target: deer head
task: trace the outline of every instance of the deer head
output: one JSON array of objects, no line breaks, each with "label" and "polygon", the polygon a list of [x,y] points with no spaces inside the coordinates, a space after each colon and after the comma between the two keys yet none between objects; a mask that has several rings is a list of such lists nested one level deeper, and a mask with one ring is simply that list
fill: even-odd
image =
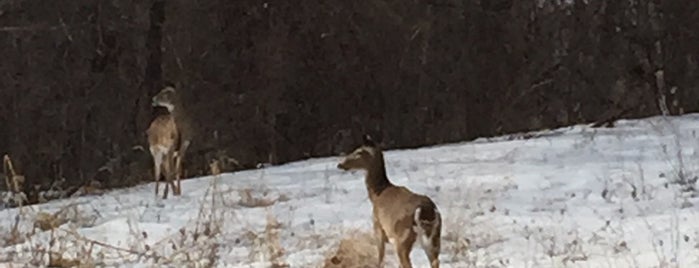
[{"label": "deer head", "polygon": [[176,100],[176,92],[174,88],[169,86],[163,89],[156,95],[152,99],[152,106],[156,107],[160,106],[161,107],[165,107],[170,112],[174,111]]},{"label": "deer head", "polygon": [[368,170],[374,167],[378,163],[382,162],[383,157],[376,145],[369,135],[364,135],[363,140],[363,145],[356,149],[350,154],[345,157],[344,160],[337,165],[338,168],[346,171],[351,170]]}]

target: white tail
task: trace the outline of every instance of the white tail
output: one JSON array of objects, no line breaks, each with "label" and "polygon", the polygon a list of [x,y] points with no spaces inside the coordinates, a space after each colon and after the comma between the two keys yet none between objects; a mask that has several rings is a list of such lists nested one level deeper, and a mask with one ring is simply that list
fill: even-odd
[{"label": "white tail", "polygon": [[[422,214],[422,207],[418,207],[415,211],[414,216],[414,230],[421,247],[428,256],[438,254],[440,249],[440,241],[439,237],[441,234],[441,216],[436,207],[434,209],[433,215],[434,215],[432,220],[428,220],[424,219],[431,216]],[[438,259],[434,258],[430,258],[432,268],[433,267],[439,267]]]}]

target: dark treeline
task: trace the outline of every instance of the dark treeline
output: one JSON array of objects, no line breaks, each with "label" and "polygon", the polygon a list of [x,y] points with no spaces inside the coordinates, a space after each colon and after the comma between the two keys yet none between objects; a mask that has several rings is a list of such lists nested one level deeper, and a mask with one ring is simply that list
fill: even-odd
[{"label": "dark treeline", "polygon": [[176,84],[186,104],[194,137],[185,166],[188,176],[204,173],[209,159],[236,159],[240,165],[227,165],[228,170],[253,167],[262,162],[280,163],[309,157],[333,155],[352,148],[364,132],[375,134],[387,148],[412,147],[587,122],[607,122],[616,118],[694,112],[699,106],[699,82],[697,68],[699,57],[699,1],[655,0],[524,1],[504,0],[370,0],[366,1],[322,0],[287,1],[221,0],[200,1],[180,0],[54,0],[13,0],[0,2],[0,152],[10,154],[30,185],[46,186],[63,177],[68,185],[82,185],[95,178],[111,188],[151,180],[151,164],[144,132],[153,116],[160,111],[150,106],[150,97],[169,82]]}]

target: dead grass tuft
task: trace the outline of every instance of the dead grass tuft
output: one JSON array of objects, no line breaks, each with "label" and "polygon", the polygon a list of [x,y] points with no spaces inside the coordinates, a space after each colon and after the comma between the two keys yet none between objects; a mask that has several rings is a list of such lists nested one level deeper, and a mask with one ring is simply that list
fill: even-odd
[{"label": "dead grass tuft", "polygon": [[6,191],[7,191],[6,195],[1,202],[7,205],[12,206],[16,206],[22,208],[25,204],[29,203],[27,197],[23,191],[26,178],[22,175],[17,173],[14,168],[12,161],[9,155],[5,154],[3,158],[3,167],[4,173],[2,174],[5,179]]},{"label": "dead grass tuft", "polygon": [[251,230],[246,232],[245,237],[253,242],[249,257],[251,260],[264,261],[268,261],[271,267],[282,268],[291,266],[284,260],[285,250],[281,242],[280,236],[280,232],[283,226],[272,213],[268,213],[267,220],[264,231],[259,233]]},{"label": "dead grass tuft", "polygon": [[[182,228],[179,236],[166,237],[152,244],[145,244],[145,240],[136,238],[126,246],[114,245],[86,237],[78,232],[78,228],[93,226],[98,215],[87,215],[79,207],[80,203],[72,203],[55,212],[39,211],[26,216],[26,224],[19,224],[21,214],[17,215],[15,225],[7,230],[8,235],[0,235],[0,244],[4,242],[3,246],[18,245],[17,250],[9,252],[0,256],[0,263],[23,261],[29,263],[33,267],[101,267],[108,263],[121,262],[125,263],[142,262],[160,266],[177,267],[213,267],[217,265],[219,248],[218,238],[221,234],[225,213],[218,209],[217,181],[217,176],[204,197],[201,208],[192,228]],[[145,231],[134,231],[133,235],[142,238],[149,237]],[[50,235],[46,240],[39,236],[35,241],[34,234]],[[129,223],[129,228],[133,230],[137,229]],[[211,198],[211,206],[205,206]],[[19,228],[24,225],[28,228]]]},{"label": "dead grass tuft", "polygon": [[3,246],[7,246],[19,244],[25,242],[26,235],[21,234],[20,229],[19,231],[19,226],[21,219],[21,214],[20,216],[19,214],[15,216],[15,220],[8,234],[1,236],[2,242],[3,242]]},{"label": "dead grass tuft", "polygon": [[272,195],[270,191],[265,189],[261,189],[256,191],[250,188],[239,190],[239,194],[241,198],[238,203],[238,205],[244,207],[249,208],[268,207],[273,205],[278,202],[285,202],[290,200],[290,198],[284,194],[280,194],[277,196]]},{"label": "dead grass tuft", "polygon": [[41,211],[37,213],[37,214],[34,220],[34,227],[44,231],[52,230],[62,225],[67,222],[67,219],[61,218],[58,217],[58,213],[52,214]]},{"label": "dead grass tuft", "polygon": [[14,166],[11,159],[9,155],[5,154],[3,158],[3,167],[5,175],[6,189],[11,192],[17,193],[22,192],[25,181],[26,180],[24,176],[19,174],[15,171]]},{"label": "dead grass tuft", "polygon": [[277,201],[274,199],[269,197],[263,196],[261,197],[252,195],[253,190],[248,188],[249,189],[244,189],[240,191],[241,200],[239,201],[239,205],[245,207],[251,208],[258,207],[267,207],[272,205]]},{"label": "dead grass tuft", "polygon": [[357,231],[352,231],[345,236],[340,242],[336,249],[333,250],[329,253],[324,262],[323,268],[371,268],[378,267],[377,245],[373,236],[367,232]]},{"label": "dead grass tuft", "polygon": [[279,236],[280,229],[282,228],[282,224],[270,213],[267,217],[267,223],[265,229],[268,250],[269,254],[273,267],[290,267],[283,259],[285,251],[281,243],[281,240]]},{"label": "dead grass tuft", "polygon": [[87,266],[82,264],[79,260],[67,258],[63,257],[60,253],[52,252],[49,255],[49,261],[48,266],[51,267],[69,268],[70,267],[84,267]]}]

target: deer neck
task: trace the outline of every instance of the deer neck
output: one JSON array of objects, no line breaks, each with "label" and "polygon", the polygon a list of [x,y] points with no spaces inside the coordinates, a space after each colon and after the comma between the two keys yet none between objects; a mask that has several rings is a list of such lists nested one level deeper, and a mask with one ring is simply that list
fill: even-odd
[{"label": "deer neck", "polygon": [[380,195],[386,188],[393,186],[393,185],[387,177],[383,157],[381,154],[377,159],[376,163],[369,168],[366,173],[365,182],[369,195],[370,199],[374,199],[375,197]]},{"label": "deer neck", "polygon": [[170,104],[164,105],[164,106],[173,117],[174,117],[177,112],[178,112],[175,105],[171,103]]}]

